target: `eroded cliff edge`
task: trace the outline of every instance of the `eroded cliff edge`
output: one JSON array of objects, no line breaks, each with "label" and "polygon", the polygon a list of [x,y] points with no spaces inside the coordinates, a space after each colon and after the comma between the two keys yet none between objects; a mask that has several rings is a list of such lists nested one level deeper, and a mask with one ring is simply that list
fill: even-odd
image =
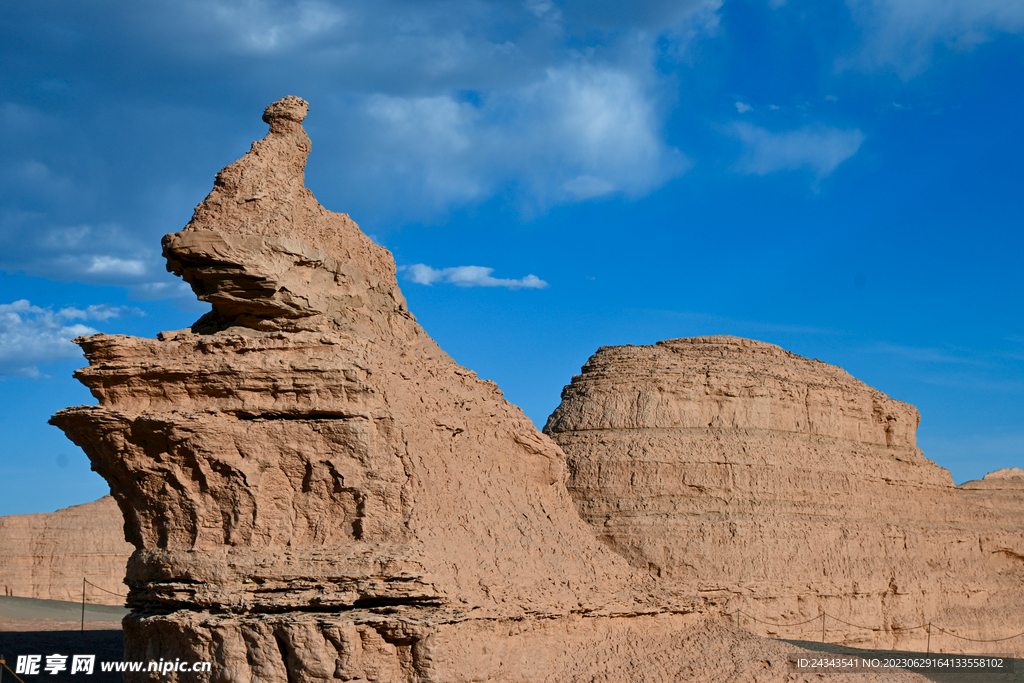
[{"label": "eroded cliff edge", "polygon": [[137,548],[127,567],[131,614],[125,621],[126,659],[213,661],[213,672],[203,680],[268,683],[331,680],[457,683],[461,681],[675,681],[708,675],[718,680],[783,680],[786,648],[735,632],[701,599],[687,596],[634,569],[598,540],[579,517],[564,485],[564,454],[490,383],[455,363],[428,337],[405,307],[390,254],[367,238],[347,216],[323,210],[302,182],[309,141],[301,126],[307,103],[291,96],[266,108],[270,131],[245,157],[225,168],[185,229],[163,239],[169,269],[183,277],[214,310],[189,329],[148,339],[99,335],[79,340],[91,365],[77,373],[100,403],[61,411],[52,420],[85,450],[121,508],[129,541]]},{"label": "eroded cliff edge", "polygon": [[[1020,508],[1020,480],[974,481],[972,492],[956,489],[948,472],[923,456],[916,446],[917,410],[864,384],[837,367],[801,357],[769,343],[719,336],[669,340],[650,346],[602,347],[566,388],[544,431],[566,451],[569,467],[568,487],[581,513],[604,541],[637,567],[665,580],[682,582],[700,594],[727,598],[729,611],[741,610],[766,622],[812,621],[801,628],[774,627],[746,619],[752,631],[781,637],[818,639],[822,624],[812,619],[822,611],[851,623],[829,620],[827,639],[853,645],[924,650],[927,630],[912,627],[933,622],[971,638],[993,639],[1020,633],[1024,600],[1024,527],[1019,516],[996,514],[984,505]],[[933,634],[932,648],[977,652],[984,645]]]}]

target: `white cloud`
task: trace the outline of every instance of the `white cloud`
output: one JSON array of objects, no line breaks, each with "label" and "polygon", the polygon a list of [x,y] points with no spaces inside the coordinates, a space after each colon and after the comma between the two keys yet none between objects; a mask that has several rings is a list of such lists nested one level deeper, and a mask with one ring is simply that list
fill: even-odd
[{"label": "white cloud", "polygon": [[279,52],[301,46],[304,42],[329,33],[345,25],[345,13],[330,3],[313,0],[301,0],[296,3],[280,3],[263,0],[204,0],[187,3],[198,16],[205,15],[205,22],[219,30],[233,48],[239,52],[259,55]]},{"label": "white cloud", "polygon": [[176,279],[172,281],[151,282],[133,286],[129,290],[130,298],[134,300],[155,300],[177,298],[186,298],[194,301],[195,296],[190,286],[186,283]]},{"label": "white cloud", "polygon": [[[126,54],[191,85],[186,93],[148,81],[128,82],[110,71],[85,66],[95,98],[73,113],[0,102],[0,178],[14,197],[0,208],[0,268],[63,280],[141,287],[160,281],[159,236],[186,223],[188,212],[209,188],[204,175],[245,152],[245,142],[265,132],[258,118],[264,99],[297,93],[312,102],[307,126],[316,142],[310,183],[326,204],[353,212],[366,225],[438,220],[454,209],[499,198],[531,215],[553,206],[610,195],[631,199],[644,196],[686,171],[690,161],[667,141],[665,124],[680,88],[666,64],[686,52],[686,45],[714,32],[721,0],[640,0],[628,4],[574,0],[452,0],[442,3],[413,3],[399,0],[154,0],[131,13],[110,11],[107,3],[85,3],[79,15],[55,18],[54,35],[88,35],[97,47],[96,59],[122,59]],[[129,129],[112,121],[102,102],[119,101],[131,112]],[[36,14],[28,4],[10,30],[32,30]],[[324,158],[342,159],[324,181]],[[220,95],[198,100],[188,93],[212,88]],[[160,145],[170,135],[182,144]],[[156,287],[138,291],[156,297]],[[136,141],[121,149],[120,138]]]},{"label": "white cloud", "polygon": [[115,275],[140,276],[144,274],[146,269],[143,261],[136,259],[124,259],[116,257],[103,255],[105,256],[92,256],[89,264],[84,271],[90,274]]},{"label": "white cloud", "polygon": [[582,175],[563,183],[562,188],[579,199],[587,199],[607,194],[612,192],[616,189],[615,185],[602,179],[587,175]]},{"label": "white cloud", "polygon": [[92,320],[105,321],[114,318],[136,315],[144,315],[144,312],[139,309],[126,306],[115,306],[108,304],[101,304],[97,305],[90,305],[83,310],[72,307],[60,309],[56,314],[60,317],[69,320],[79,319],[84,320]]},{"label": "white cloud", "polygon": [[531,274],[519,279],[494,278],[490,275],[495,269],[478,266],[463,266],[440,269],[435,269],[424,264],[415,264],[399,269],[405,271],[407,279],[419,284],[430,285],[437,282],[446,282],[465,287],[481,286],[486,287],[504,287],[510,289],[539,289],[547,287],[548,283]]},{"label": "white cloud", "polygon": [[533,15],[539,19],[548,19],[554,21],[558,21],[561,17],[561,12],[554,4],[551,0],[525,0],[523,4]]},{"label": "white cloud", "polygon": [[155,237],[147,242],[142,234],[132,233],[116,224],[87,224],[53,225],[46,215],[34,212],[5,210],[0,212],[0,269],[48,277],[52,279],[127,286],[142,283],[164,277],[164,269],[159,266],[159,242]]},{"label": "white cloud", "polygon": [[1000,33],[1024,31],[1024,4],[1018,0],[846,0],[852,15],[864,32],[864,44],[859,54],[841,61],[840,66],[858,65],[869,68],[891,66],[905,78],[912,77],[927,68],[937,45],[945,45],[954,50],[969,50]]},{"label": "white cloud", "polygon": [[70,341],[76,337],[97,333],[96,329],[75,321],[99,320],[103,321],[128,315],[142,315],[142,311],[124,306],[100,305],[91,305],[83,309],[68,307],[56,311],[32,305],[29,301],[22,299],[9,304],[0,304],[0,375],[40,376],[38,365],[50,362],[81,357],[81,350]]},{"label": "white cloud", "polygon": [[5,375],[39,376],[38,364],[81,356],[81,351],[70,340],[80,335],[96,333],[95,329],[79,324],[67,324],[67,320],[60,315],[32,305],[26,299],[0,306],[0,376]]},{"label": "white cloud", "polygon": [[738,101],[735,104],[738,113],[745,113],[750,111],[754,108],[752,106],[742,102]]},{"label": "white cloud", "polygon": [[351,178],[354,186],[365,183],[365,194],[378,194],[377,204],[408,212],[435,212],[454,205],[485,200],[505,188],[516,186],[522,204],[539,206],[583,200],[617,191],[632,198],[646,194],[686,170],[690,164],[682,153],[663,142],[662,129],[665,108],[649,70],[579,63],[546,70],[538,80],[513,88],[480,93],[474,101],[461,101],[453,94],[424,97],[402,97],[377,94],[365,98],[364,119],[351,128],[350,150],[361,158],[359,177]]},{"label": "white cloud", "polygon": [[744,122],[736,122],[731,130],[744,144],[744,152],[736,167],[742,172],[762,175],[787,170],[810,169],[820,178],[828,175],[841,163],[855,154],[864,140],[864,134],[858,129],[839,129],[821,126],[811,126],[788,132],[774,133]]}]

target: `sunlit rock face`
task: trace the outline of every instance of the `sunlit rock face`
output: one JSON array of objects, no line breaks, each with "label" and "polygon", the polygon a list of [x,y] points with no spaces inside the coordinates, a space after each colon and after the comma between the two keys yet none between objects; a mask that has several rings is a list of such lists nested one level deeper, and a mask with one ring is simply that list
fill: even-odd
[{"label": "sunlit rock face", "polygon": [[[926,647],[927,629],[900,630],[932,622],[971,638],[999,638],[1020,632],[1024,597],[1024,530],[1021,517],[1001,516],[983,506],[1021,509],[1020,497],[996,502],[993,481],[975,486],[971,500],[953,485],[949,472],[924,457],[916,446],[917,410],[858,381],[842,369],[754,340],[720,336],[670,340],[653,345],[600,348],[563,392],[561,402],[544,429],[568,455],[568,487],[581,514],[605,543],[637,567],[665,581],[681,582],[700,594],[728,596],[728,611],[741,610],[761,621],[791,623],[812,619],[822,611],[858,626],[826,619],[827,639],[851,644],[907,648]],[[798,627],[775,627],[740,616],[753,632],[796,638],[820,639],[820,619]],[[932,634],[932,646],[949,651],[976,651],[985,645]]]},{"label": "sunlit rock face", "polygon": [[109,495],[96,501],[47,513],[25,514],[0,517],[0,595],[64,601],[81,601],[83,596],[83,578],[88,582],[85,586],[86,601],[95,604],[122,605],[125,591],[123,580],[127,560],[134,548],[124,540],[123,521],[116,504]]},{"label": "sunlit rock face", "polygon": [[164,333],[153,339],[100,335],[79,340],[90,362],[76,376],[93,391],[99,405],[64,409],[53,418],[109,482],[135,551],[128,565],[131,615],[125,620],[126,660],[212,661],[210,674],[129,674],[130,680],[259,682],[326,681],[424,682],[495,681],[678,681],[706,672],[716,680],[786,680],[785,652],[792,649],[737,633],[703,600],[684,595],[631,568],[581,521],[564,484],[564,454],[489,382],[455,363],[417,324],[397,287],[393,257],[366,237],[347,216],[325,211],[302,183],[310,142],[301,126],[307,103],[290,96],[266,109],[270,131],[246,156],[223,170],[186,229],[163,239],[166,261],[213,310],[188,330]]}]

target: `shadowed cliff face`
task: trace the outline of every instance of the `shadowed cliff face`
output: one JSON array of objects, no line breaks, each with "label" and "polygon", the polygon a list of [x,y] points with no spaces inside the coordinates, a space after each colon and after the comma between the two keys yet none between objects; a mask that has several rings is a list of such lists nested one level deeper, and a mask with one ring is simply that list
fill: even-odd
[{"label": "shadowed cliff face", "polygon": [[[594,354],[568,387],[544,429],[567,453],[569,489],[581,513],[601,538],[634,565],[666,580],[683,582],[701,594],[729,596],[729,611],[740,609],[766,621],[792,623],[815,617],[821,611],[876,631],[831,622],[829,639],[880,647],[925,648],[926,630],[900,631],[930,621],[973,638],[997,638],[1018,633],[1024,598],[1024,526],[1009,515],[997,516],[975,504],[994,499],[981,490],[998,488],[995,482],[977,483],[974,498],[953,486],[949,472],[923,457],[916,445],[917,410],[861,383],[839,368],[757,341],[723,336],[670,340],[650,346],[604,347]],[[755,632],[791,637],[820,637],[820,621],[799,632],[753,624]],[[978,651],[978,643],[936,638],[932,644],[948,651]],[[1000,505],[1021,505],[1013,490]]]}]

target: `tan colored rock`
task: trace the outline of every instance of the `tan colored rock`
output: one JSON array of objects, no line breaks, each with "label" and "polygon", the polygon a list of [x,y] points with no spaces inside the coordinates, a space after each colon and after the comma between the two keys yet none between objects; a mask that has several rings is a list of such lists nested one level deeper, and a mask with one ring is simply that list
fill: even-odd
[{"label": "tan colored rock", "polygon": [[1008,531],[1021,531],[1024,527],[1024,469],[1016,468],[1004,468],[986,474],[982,479],[965,482],[958,487],[963,498],[987,509],[997,516],[1000,525]]},{"label": "tan colored rock", "polygon": [[[601,347],[566,388],[544,430],[567,452],[568,486],[580,512],[604,541],[634,565],[664,580],[679,581],[703,595],[729,596],[728,611],[744,610],[743,625],[757,633],[817,640],[821,633],[820,611],[839,619],[826,619],[827,639],[852,645],[924,650],[928,631],[910,628],[932,622],[966,637],[996,639],[1024,631],[1024,533],[962,495],[946,470],[923,457],[916,445],[917,410],[856,380],[840,368],[757,341],[723,336],[668,340],[652,346]],[[1024,643],[978,644],[932,633],[931,648],[945,651],[1024,650]],[[774,627],[763,622],[791,624],[812,619],[801,627]]]},{"label": "tan colored rock", "polygon": [[0,517],[0,591],[3,595],[53,600],[78,601],[82,600],[83,578],[95,585],[86,587],[86,601],[95,604],[122,605],[127,588],[123,582],[127,560],[134,548],[124,540],[123,519],[113,498],[105,496],[97,501],[48,513],[29,514]]},{"label": "tan colored rock", "polygon": [[[326,212],[301,182],[310,143],[300,125],[307,105],[290,97],[267,108],[270,134],[223,172],[185,230],[163,239],[168,262],[214,310],[192,328],[148,339],[99,335],[79,340],[91,364],[76,374],[100,404],[67,409],[52,418],[87,453],[125,512],[127,537],[137,548],[128,565],[131,615],[125,620],[126,659],[213,661],[210,675],[136,676],[130,680],[190,680],[273,683],[334,680],[391,683],[660,681],[701,680],[703,670],[721,671],[720,680],[791,680],[779,655],[790,648],[735,633],[707,602],[659,584],[600,543],[578,515],[563,482],[564,454],[489,382],[456,364],[414,321],[397,286],[392,256],[363,235],[347,216]],[[672,647],[686,641],[706,644],[698,651]],[[768,654],[775,663],[749,658],[750,653]]]}]

